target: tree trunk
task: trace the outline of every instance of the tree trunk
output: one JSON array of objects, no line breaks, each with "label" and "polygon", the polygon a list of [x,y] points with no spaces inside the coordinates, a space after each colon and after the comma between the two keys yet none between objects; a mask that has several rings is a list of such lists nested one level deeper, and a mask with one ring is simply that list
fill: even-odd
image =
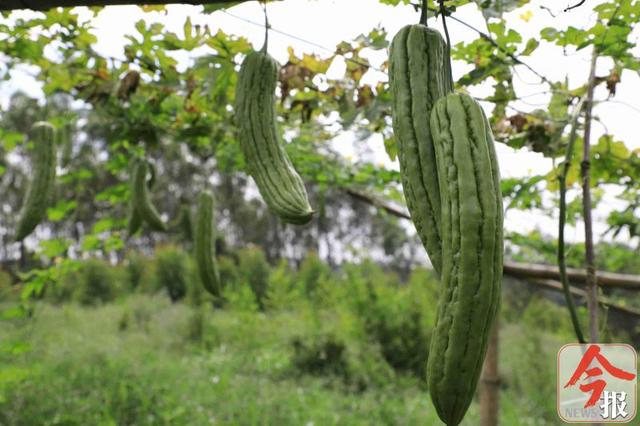
[{"label": "tree trunk", "polygon": [[197,5],[208,4],[214,4],[233,3],[228,0],[185,0],[181,1],[171,0],[145,0],[141,1],[131,0],[2,0],[0,3],[0,10],[32,9],[33,10],[45,10],[57,7],[92,6],[130,5],[135,4],[163,4],[176,3]]},{"label": "tree trunk", "polygon": [[498,364],[499,344],[499,317],[496,317],[489,339],[486,357],[480,384],[480,426],[497,426],[499,421],[499,397],[500,381]]}]

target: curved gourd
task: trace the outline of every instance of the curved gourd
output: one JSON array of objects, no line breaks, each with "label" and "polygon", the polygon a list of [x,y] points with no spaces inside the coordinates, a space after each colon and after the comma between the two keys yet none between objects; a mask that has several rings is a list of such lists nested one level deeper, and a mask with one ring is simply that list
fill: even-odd
[{"label": "curved gourd", "polygon": [[127,235],[132,236],[142,227],[143,221],[141,217],[133,207],[132,207],[129,214],[128,220]]},{"label": "curved gourd", "polygon": [[30,234],[44,218],[52,198],[55,184],[56,168],[56,132],[54,126],[47,122],[38,122],[33,125],[29,136],[33,144],[33,175],[19,218],[15,237],[15,241],[21,241]]},{"label": "curved gourd", "polygon": [[256,183],[262,197],[271,211],[277,214],[283,221],[299,225],[306,224],[311,220],[314,213],[309,203],[307,193],[301,178],[293,166],[282,145],[276,122],[275,100],[278,66],[274,59],[265,52],[251,52],[241,64],[236,91],[236,120],[239,127],[239,140],[247,165],[247,170]]},{"label": "curved gourd", "polygon": [[[137,230],[135,227],[137,221],[140,221],[135,216],[136,214],[153,229],[159,231],[166,231],[167,227],[152,202],[150,194],[148,189],[149,187],[147,179],[150,169],[149,163],[145,159],[135,158],[133,164],[133,177],[131,189],[131,200],[134,211],[130,219],[130,230]],[[152,176],[155,174],[152,171]]]}]

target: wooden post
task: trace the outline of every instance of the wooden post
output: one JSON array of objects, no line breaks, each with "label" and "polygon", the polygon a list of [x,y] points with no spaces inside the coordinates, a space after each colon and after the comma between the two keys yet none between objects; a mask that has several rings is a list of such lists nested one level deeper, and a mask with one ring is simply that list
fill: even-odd
[{"label": "wooden post", "polygon": [[499,400],[500,380],[498,364],[499,346],[499,316],[496,319],[489,337],[487,352],[480,384],[480,426],[497,426],[499,422]]}]

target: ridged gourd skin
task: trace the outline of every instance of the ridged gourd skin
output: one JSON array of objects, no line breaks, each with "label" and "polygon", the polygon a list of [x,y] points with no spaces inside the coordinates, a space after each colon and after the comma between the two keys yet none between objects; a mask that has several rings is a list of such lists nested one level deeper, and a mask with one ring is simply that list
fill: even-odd
[{"label": "ridged gourd skin", "polygon": [[479,104],[472,98],[463,94],[450,94],[436,102],[430,118],[436,155],[442,208],[441,230],[443,257],[441,276],[442,285],[436,321],[431,341],[427,368],[429,391],[439,417],[449,426],[456,426],[461,422],[472,400],[482,368],[489,336],[499,305],[502,274],[503,246],[503,211],[498,167],[489,124]]},{"label": "ridged gourd skin", "polygon": [[435,102],[453,90],[453,83],[451,79],[449,51],[445,41],[437,30],[419,24],[405,26],[394,36],[390,49],[390,86],[392,94],[392,112],[394,133],[397,143],[402,183],[407,206],[418,234],[428,254],[436,273],[441,273],[442,253],[440,231],[441,205],[435,155],[429,121],[432,108]]},{"label": "ridged gourd skin", "polygon": [[133,200],[133,190],[135,179],[135,170],[138,158],[134,157],[130,160],[128,169],[129,173],[129,185],[130,191],[129,212],[127,220],[127,235],[130,237],[134,235],[142,226],[143,222],[142,218],[135,208]]},{"label": "ridged gourd skin", "polygon": [[72,160],[73,146],[74,122],[66,122],[58,131],[58,135],[59,143],[61,146],[61,158],[60,162],[61,166],[65,168],[69,166]]},{"label": "ridged gourd skin", "polygon": [[56,171],[56,131],[53,125],[47,122],[37,122],[32,126],[29,137],[33,144],[33,158],[32,163],[33,175],[19,218],[15,237],[15,241],[21,241],[34,231],[37,226],[46,216],[46,211],[51,202],[54,190]]},{"label": "ridged gourd skin", "polygon": [[[133,179],[131,189],[131,201],[135,212],[131,218],[134,220],[136,214],[153,229],[157,231],[166,231],[167,227],[152,202],[150,194],[148,189],[149,185],[147,180],[147,176],[150,170],[150,166],[146,159],[138,158],[134,160],[133,169]],[[154,174],[152,171],[152,180]]]},{"label": "ridged gourd skin", "polygon": [[[133,187],[135,183],[135,168],[138,160],[135,156],[131,161],[129,166],[130,180],[131,196],[128,222],[127,235],[130,237],[134,235],[142,226],[144,221],[135,206],[133,194]],[[152,190],[155,184],[156,176],[156,170],[152,163],[148,163],[149,166],[150,176],[147,182],[147,189],[148,191]]]},{"label": "ridged gourd skin", "polygon": [[194,235],[194,253],[198,274],[205,289],[212,295],[218,299],[221,295],[221,286],[218,267],[215,257],[215,246],[214,223],[213,211],[214,199],[212,193],[206,190],[199,193],[196,213]]},{"label": "ridged gourd skin", "polygon": [[127,235],[131,237],[142,227],[143,222],[142,218],[138,213],[136,209],[131,205],[129,214],[128,219]]},{"label": "ridged gourd skin", "polygon": [[283,221],[298,225],[306,224],[311,220],[314,212],[309,203],[304,183],[292,164],[282,145],[276,122],[275,97],[277,82],[278,65],[274,59],[265,52],[253,52],[248,54],[241,66],[237,82],[235,110],[237,124],[239,128],[239,140],[247,165],[248,172],[254,179],[263,198],[271,211],[277,214]]}]

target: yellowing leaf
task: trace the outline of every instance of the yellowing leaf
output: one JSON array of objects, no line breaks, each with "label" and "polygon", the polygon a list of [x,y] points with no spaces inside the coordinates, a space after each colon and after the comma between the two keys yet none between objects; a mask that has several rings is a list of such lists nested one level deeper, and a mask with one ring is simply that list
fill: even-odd
[{"label": "yellowing leaf", "polygon": [[163,5],[141,5],[143,6],[138,6],[145,12],[155,12],[153,11],[161,12],[166,10],[166,7]]},{"label": "yellowing leaf", "polygon": [[530,10],[527,11],[519,15],[519,18],[526,22],[529,22],[533,15],[533,12]]},{"label": "yellowing leaf", "polygon": [[626,159],[630,158],[631,154],[626,146],[623,142],[612,142],[611,145],[610,149],[612,154],[620,159]]},{"label": "yellowing leaf", "polygon": [[289,46],[287,49],[289,56],[289,61],[293,63],[296,63],[297,61],[297,56],[296,58],[295,52],[292,46]]},{"label": "yellowing leaf", "polygon": [[304,54],[302,60],[300,64],[314,73],[325,73],[329,67],[332,61],[333,57],[327,60],[321,60],[316,57],[312,55]]}]

